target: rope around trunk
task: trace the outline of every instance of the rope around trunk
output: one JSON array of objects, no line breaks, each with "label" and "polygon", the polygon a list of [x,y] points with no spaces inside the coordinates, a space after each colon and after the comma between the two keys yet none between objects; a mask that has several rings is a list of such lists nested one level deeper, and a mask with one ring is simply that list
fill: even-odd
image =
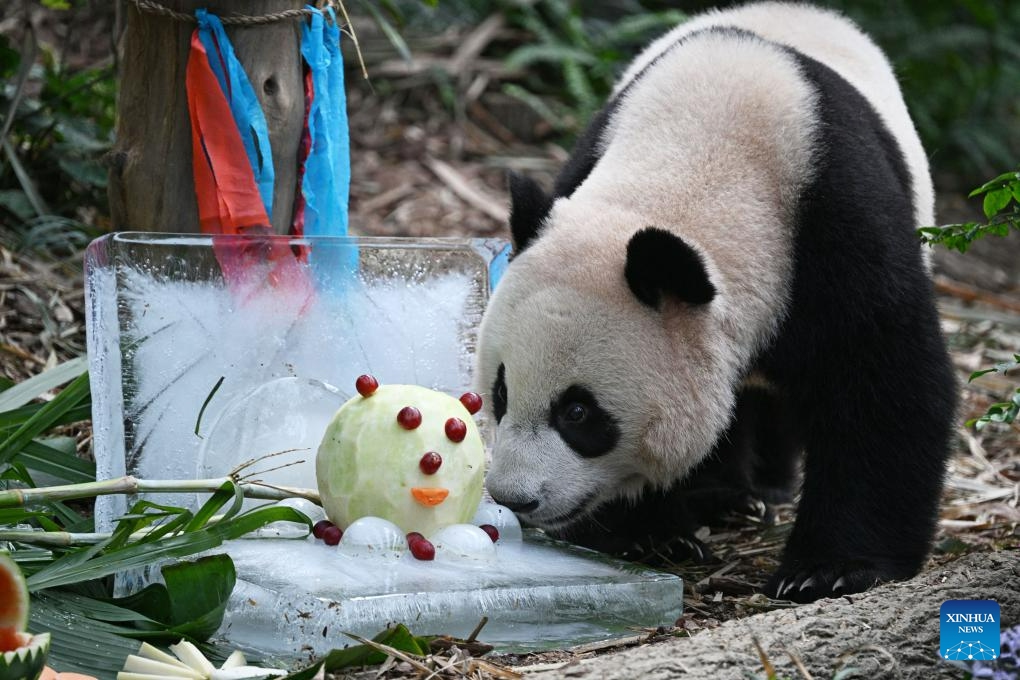
[{"label": "rope around trunk", "polygon": [[[248,26],[265,25],[287,20],[298,19],[303,19],[314,14],[313,10],[301,8],[297,9],[284,10],[276,13],[252,16],[248,15],[241,15],[221,16],[220,21],[225,25],[235,25]],[[153,0],[129,0],[139,11],[162,16],[186,23],[198,23],[194,15],[173,10]],[[325,4],[334,5],[333,1]]]}]

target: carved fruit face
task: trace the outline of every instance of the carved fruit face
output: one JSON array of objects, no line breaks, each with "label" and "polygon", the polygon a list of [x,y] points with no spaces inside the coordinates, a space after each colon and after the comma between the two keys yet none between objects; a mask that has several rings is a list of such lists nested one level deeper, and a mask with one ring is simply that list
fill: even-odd
[{"label": "carved fruit face", "polygon": [[442,526],[470,521],[480,501],[484,477],[484,446],[478,429],[466,406],[456,398],[424,387],[409,385],[380,385],[367,396],[355,396],[342,406],[327,429],[317,455],[316,466],[319,491],[326,514],[332,522],[343,528],[362,516],[377,516],[393,522],[406,532],[416,531],[429,536]]}]

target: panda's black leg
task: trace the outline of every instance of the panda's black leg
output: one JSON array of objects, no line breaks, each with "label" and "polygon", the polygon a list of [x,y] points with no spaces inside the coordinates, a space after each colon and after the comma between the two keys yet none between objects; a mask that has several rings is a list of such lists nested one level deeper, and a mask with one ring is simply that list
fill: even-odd
[{"label": "panda's black leg", "polygon": [[688,561],[698,563],[714,560],[709,548],[696,538],[695,533],[701,526],[686,490],[675,487],[667,490],[647,490],[637,503],[622,499],[611,502],[597,509],[594,514],[565,529],[553,533],[557,538],[630,560],[659,564],[675,563]]},{"label": "panda's black leg", "polygon": [[861,591],[880,581],[912,577],[923,566],[935,527],[955,400],[955,383],[933,307],[902,304],[878,297],[861,317],[845,316],[805,334],[815,345],[787,354],[788,383],[806,447],[803,483],[797,517],[780,566],[764,590],[771,596],[800,602]]}]

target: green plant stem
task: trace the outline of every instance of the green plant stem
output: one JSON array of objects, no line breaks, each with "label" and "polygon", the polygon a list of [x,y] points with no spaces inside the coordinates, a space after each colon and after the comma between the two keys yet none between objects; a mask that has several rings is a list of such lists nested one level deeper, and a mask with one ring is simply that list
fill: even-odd
[{"label": "green plant stem", "polygon": [[[71,547],[101,543],[113,537],[113,532],[87,532],[89,533],[58,531],[24,530],[13,529],[11,530],[0,530],[0,542],[14,542],[43,547]],[[143,539],[154,530],[154,526],[130,534],[129,539],[133,541]],[[213,525],[225,519],[225,515],[219,514],[209,518],[209,525]]]},{"label": "green plant stem", "polygon": [[216,492],[225,482],[237,483],[246,498],[277,500],[296,497],[320,503],[319,495],[315,490],[271,485],[258,482],[241,482],[230,477],[189,480],[143,480],[129,475],[117,478],[95,482],[37,488],[11,489],[0,492],[0,508],[19,507],[35,503],[91,498],[102,495],[144,493],[148,492],[175,493]]},{"label": "green plant stem", "polygon": [[14,542],[45,547],[70,547],[78,545],[93,544],[99,543],[110,538],[112,533],[77,533],[53,531],[10,530],[8,531],[0,531],[0,542]]}]

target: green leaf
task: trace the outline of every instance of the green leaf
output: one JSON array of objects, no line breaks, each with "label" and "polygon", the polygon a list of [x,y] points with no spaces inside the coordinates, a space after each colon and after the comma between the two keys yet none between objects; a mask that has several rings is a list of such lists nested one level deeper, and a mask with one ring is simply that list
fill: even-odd
[{"label": "green leaf", "polygon": [[232,560],[225,553],[164,566],[161,570],[165,583],[154,583],[133,595],[110,602],[119,609],[145,615],[138,623],[145,633],[132,636],[162,640],[171,644],[184,636],[196,642],[206,641],[220,627],[230,595],[236,581],[236,574]]},{"label": "green leaf", "polygon": [[[46,404],[44,403],[32,403],[8,411],[0,412],[0,436],[5,436],[21,425]],[[53,426],[58,426],[91,419],[91,402],[87,401],[67,411]]]},{"label": "green leaf", "polygon": [[1000,373],[1004,375],[1009,371],[1013,370],[1020,367],[1020,355],[1014,355],[1014,359],[1010,361],[1001,362],[990,368],[979,370],[972,373],[967,381],[970,382],[984,375],[991,373]]},{"label": "green leaf", "polygon": [[224,540],[237,538],[274,521],[289,521],[309,525],[309,519],[295,510],[285,506],[271,505],[259,507],[230,519],[220,521],[200,530],[152,540],[135,542],[104,552],[114,539],[69,553],[27,579],[29,590],[33,592],[44,589],[106,577],[124,570],[156,564],[162,561],[190,556],[220,546]]},{"label": "green leaf", "polygon": [[1012,171],[1002,174],[970,192],[969,197],[974,197],[1002,187],[1012,183],[1020,182],[1020,172],[1016,171]]},{"label": "green leaf", "polygon": [[401,58],[408,62],[412,60],[411,52],[406,42],[398,31],[376,6],[376,3],[370,0],[361,0],[360,5],[365,8],[382,31]]},{"label": "green leaf", "polygon": [[[388,655],[364,643],[340,650],[334,650],[327,654],[323,661],[326,671],[335,671],[355,667],[370,665],[378,665],[384,662]],[[415,656],[425,656],[430,652],[427,640],[413,635],[404,624],[398,624],[381,632],[371,639],[375,642],[380,643]]]},{"label": "green leaf", "polygon": [[21,462],[29,469],[48,474],[68,483],[88,483],[96,480],[95,463],[90,461],[79,458],[75,455],[66,453],[57,449],[42,441],[32,440],[22,448],[21,452],[15,456],[14,460]]},{"label": "green leaf", "polygon": [[236,581],[236,573],[232,560],[225,554],[206,556],[194,562],[183,562],[165,567],[162,571],[171,604],[170,614],[174,632],[200,642],[210,638],[221,625],[228,601]]},{"label": "green leaf", "polygon": [[81,375],[88,367],[86,357],[79,357],[68,361],[26,380],[15,386],[0,393],[0,412],[12,410],[24,405],[55,388],[68,382]]},{"label": "green leaf", "polygon": [[[70,410],[80,404],[82,400],[89,397],[89,377],[87,372],[77,377],[52,400],[48,402],[5,439],[0,444],[0,464],[6,463],[33,439],[46,432]],[[7,395],[9,389],[0,398]]]},{"label": "green leaf", "polygon": [[514,50],[506,57],[505,62],[509,68],[518,69],[526,67],[532,64],[542,62],[560,65],[567,61],[573,61],[579,64],[593,65],[596,61],[595,56],[577,48],[566,45],[554,44],[541,44],[537,45],[526,45]]},{"label": "green leaf", "polygon": [[7,189],[5,190],[0,190],[0,208],[6,209],[21,221],[25,221],[35,216],[35,212],[32,207],[31,203],[26,195],[23,191],[15,189]]},{"label": "green leaf", "polygon": [[37,633],[47,631],[53,633],[48,665],[64,672],[74,672],[88,674],[103,680],[116,680],[117,672],[122,669],[127,656],[137,652],[140,643],[120,636],[121,628],[112,624],[88,618],[82,611],[69,607],[62,595],[41,593],[32,596],[29,626],[30,632]]},{"label": "green leaf", "polygon": [[987,192],[983,200],[983,208],[986,218],[990,220],[1008,205],[1012,199],[1012,192],[1007,188],[1001,188]]}]

